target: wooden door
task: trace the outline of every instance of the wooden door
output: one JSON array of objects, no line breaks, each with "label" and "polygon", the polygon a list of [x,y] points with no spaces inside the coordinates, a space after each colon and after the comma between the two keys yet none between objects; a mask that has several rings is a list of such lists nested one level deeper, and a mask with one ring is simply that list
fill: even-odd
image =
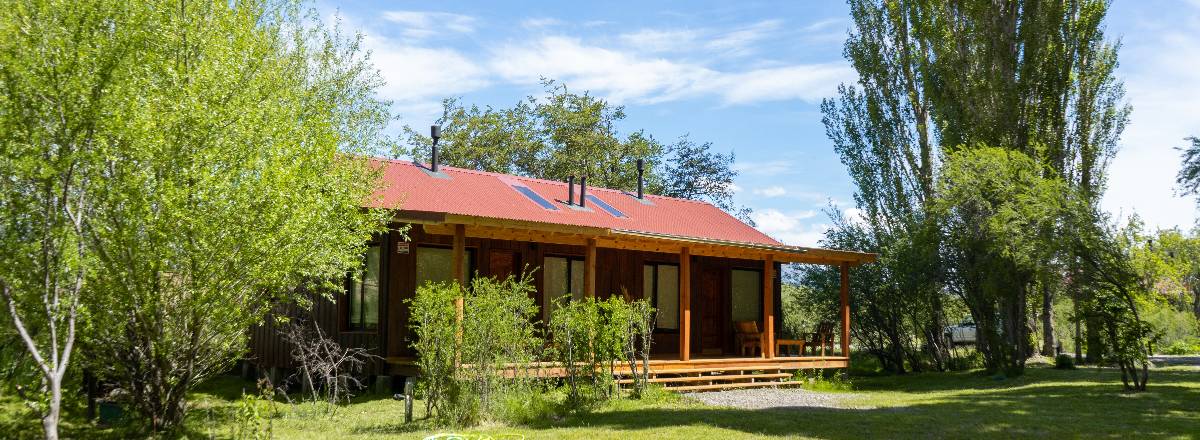
[{"label": "wooden door", "polygon": [[693,303],[693,308],[698,308],[700,313],[698,324],[699,328],[700,342],[699,346],[701,354],[714,355],[722,354],[724,344],[721,320],[724,310],[721,292],[724,284],[720,271],[711,269],[701,271],[699,283],[695,288],[698,294],[697,301]]}]

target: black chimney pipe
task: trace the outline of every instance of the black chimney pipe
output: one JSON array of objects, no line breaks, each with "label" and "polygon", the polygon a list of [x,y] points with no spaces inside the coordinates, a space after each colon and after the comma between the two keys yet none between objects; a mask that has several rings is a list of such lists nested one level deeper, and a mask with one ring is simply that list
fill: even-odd
[{"label": "black chimney pipe", "polygon": [[582,176],[580,179],[580,190],[579,207],[586,207],[586,176]]},{"label": "black chimney pipe", "polygon": [[571,175],[568,179],[568,205],[574,205],[574,188],[575,176]]},{"label": "black chimney pipe", "polygon": [[644,159],[637,159],[637,172],[638,176],[637,187],[637,199],[643,199],[644,195]]},{"label": "black chimney pipe", "polygon": [[438,146],[437,148],[438,141],[441,137],[439,125],[432,125],[431,128],[432,147],[430,169],[434,172],[438,172],[439,167]]}]

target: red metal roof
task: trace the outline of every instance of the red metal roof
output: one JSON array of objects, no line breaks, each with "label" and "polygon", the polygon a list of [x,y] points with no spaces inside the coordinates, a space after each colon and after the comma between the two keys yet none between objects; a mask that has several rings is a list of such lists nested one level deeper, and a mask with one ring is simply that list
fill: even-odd
[{"label": "red metal roof", "polygon": [[[445,177],[434,176],[424,166],[408,161],[372,159],[373,163],[384,168],[382,174],[384,188],[377,192],[375,206],[397,207],[407,211],[421,211],[501,219],[604,228],[705,239],[731,241],[763,245],[778,246],[782,244],[707,202],[652,195],[645,196],[646,203],[622,191],[588,186],[588,192],[625,214],[624,218],[615,217],[589,201],[587,211],[573,209],[566,204],[568,190],[565,182],[546,180],[443,166],[438,169]],[[528,187],[558,208],[550,211],[514,189],[514,185]],[[576,187],[576,204],[580,196]]]}]

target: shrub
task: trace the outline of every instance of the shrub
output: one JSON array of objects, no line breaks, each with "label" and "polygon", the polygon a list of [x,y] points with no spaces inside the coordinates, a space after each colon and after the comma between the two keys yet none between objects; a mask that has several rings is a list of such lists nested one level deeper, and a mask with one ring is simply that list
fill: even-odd
[{"label": "shrub", "polygon": [[409,301],[412,324],[415,340],[412,346],[417,354],[417,365],[421,373],[419,386],[425,398],[427,415],[440,415],[446,412],[445,404],[449,395],[458,395],[454,372],[457,353],[455,300],[460,296],[461,288],[455,283],[427,283],[417,289],[415,296]]},{"label": "shrub", "polygon": [[530,425],[540,422],[561,419],[565,409],[555,397],[560,393],[549,392],[539,387],[530,387],[523,390],[511,390],[501,395],[496,406],[496,418],[510,425]]},{"label": "shrub", "polygon": [[[422,377],[419,385],[426,401],[427,414],[434,416],[441,425],[472,426],[496,410],[496,399],[506,391],[523,389],[529,385],[530,377],[520,375],[521,369],[515,369],[517,378],[502,379],[508,364],[528,364],[535,360],[535,350],[543,344],[534,323],[538,307],[529,296],[533,289],[531,279],[527,276],[519,279],[509,277],[503,280],[481,277],[474,280],[469,291],[454,283],[429,283],[419,288],[410,303],[418,364]],[[463,301],[463,315],[460,330],[455,303],[461,297]],[[459,368],[464,363],[470,368]]]},{"label": "shrub", "polygon": [[558,358],[567,374],[568,402],[573,407],[585,407],[592,400],[612,397],[615,384],[613,379],[617,362],[625,361],[634,379],[634,396],[639,396],[645,388],[653,328],[654,310],[646,300],[628,301],[615,295],[605,300],[590,298],[568,302],[568,297],[560,298],[551,320],[551,330]]},{"label": "shrub", "polygon": [[984,359],[982,354],[976,350],[955,350],[947,362],[947,369],[954,371],[961,371],[982,368],[984,364]]},{"label": "shrub", "polygon": [[803,383],[803,388],[815,391],[827,391],[832,392],[849,391],[853,389],[853,385],[847,374],[843,371],[839,369],[799,369],[793,375],[792,380]]},{"label": "shrub", "polygon": [[1172,355],[1185,355],[1200,354],[1200,337],[1189,337],[1191,338],[1179,339],[1165,346],[1161,350],[1161,354]]},{"label": "shrub", "polygon": [[1071,355],[1063,353],[1065,354],[1060,354],[1055,357],[1055,369],[1075,369],[1074,357]]}]

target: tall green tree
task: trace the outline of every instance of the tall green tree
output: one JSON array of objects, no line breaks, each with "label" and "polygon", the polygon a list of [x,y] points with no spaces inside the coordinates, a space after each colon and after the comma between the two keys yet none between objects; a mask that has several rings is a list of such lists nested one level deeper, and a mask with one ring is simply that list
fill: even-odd
[{"label": "tall green tree", "polygon": [[[645,160],[645,190],[653,194],[707,201],[749,222],[749,210],[733,203],[734,155],[713,152],[711,143],[696,143],[685,135],[672,144],[664,144],[641,129],[623,136],[614,126],[626,117],[623,106],[616,106],[591,94],[573,92],[561,83],[548,80],[543,82],[547,95],[541,99],[530,97],[509,108],[497,109],[491,107],[465,106],[456,99],[445,99],[442,116],[436,121],[441,127],[442,138],[438,142],[441,163],[457,167],[563,181],[569,176],[586,176],[590,184],[636,192],[637,182],[636,160]],[[424,130],[405,126],[409,147],[397,149],[393,154],[410,156],[420,160],[428,160],[432,141]]]},{"label": "tall green tree", "polygon": [[[845,55],[860,75],[857,84],[839,86],[839,96],[822,104],[826,131],[856,184],[856,203],[863,212],[871,239],[862,242],[881,254],[881,264],[890,266],[883,280],[914,300],[930,304],[928,327],[943,327],[941,256],[936,238],[930,240],[928,210],[937,196],[936,181],[942,156],[980,144],[1012,149],[1043,163],[1046,176],[1060,179],[1093,205],[1102,193],[1105,169],[1128,118],[1123,88],[1114,75],[1118,45],[1107,41],[1102,30],[1107,1],[1036,2],[849,0],[854,25],[845,45]],[[1067,268],[1047,263],[1035,282],[1040,285],[1044,334],[1053,335],[1049,305],[1056,290],[1061,290]],[[912,334],[932,333],[925,345],[934,359],[943,356],[940,332],[911,328]],[[1041,234],[1047,240],[1062,232],[1049,225]],[[1043,342],[1043,350],[1053,349],[1052,335]],[[1074,262],[1068,255],[1058,260]]]},{"label": "tall green tree", "polygon": [[122,17],[122,22],[137,23],[145,18],[145,12],[113,2],[21,1],[0,8],[0,84],[0,290],[5,301],[5,318],[0,320],[24,352],[20,362],[36,371],[36,383],[24,396],[41,419],[46,439],[57,439],[64,380],[73,364],[86,278],[93,276],[94,252],[83,237],[95,205],[95,186],[102,183],[97,161],[112,149],[112,127],[123,123],[119,108],[134,98],[116,77],[122,71],[134,67],[127,48],[146,40],[139,32],[116,32],[100,17]]},{"label": "tall green tree", "polygon": [[302,301],[299,288],[320,289],[357,266],[366,241],[383,227],[386,211],[360,209],[377,187],[376,174],[360,156],[380,147],[388,106],[372,97],[378,78],[362,57],[357,42],[325,28],[298,3],[287,1],[202,2],[72,2],[28,0],[0,10],[0,27],[7,36],[0,44],[0,151],[0,176],[3,252],[0,274],[14,325],[40,328],[25,339],[45,378],[49,403],[42,406],[47,437],[54,437],[62,379],[68,367],[76,328],[87,368],[131,393],[132,407],[154,431],[178,429],[187,410],[186,393],[206,378],[227,369],[245,350],[247,333],[276,303]]},{"label": "tall green tree", "polygon": [[1030,354],[1029,297],[1041,265],[1057,252],[1058,244],[1041,236],[1040,232],[1064,216],[1068,193],[1065,183],[1058,179],[1043,177],[1042,165],[1019,151],[989,147],[976,147],[948,155],[938,181],[939,196],[931,211],[940,226],[949,288],[964,300],[977,325],[976,343],[989,371],[1017,375],[1022,373],[1026,357]]}]

